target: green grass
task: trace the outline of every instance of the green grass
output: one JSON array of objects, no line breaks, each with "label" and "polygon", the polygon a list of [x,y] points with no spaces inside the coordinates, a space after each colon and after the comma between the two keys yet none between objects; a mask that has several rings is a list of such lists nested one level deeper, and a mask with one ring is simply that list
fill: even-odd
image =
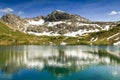
[{"label": "green grass", "polygon": [[106,45],[110,44],[109,45],[113,43],[115,41],[113,40],[106,40],[106,37],[112,36],[113,35],[119,32],[120,32],[120,27],[118,26],[108,31],[103,31],[92,33],[84,37],[83,36],[81,37],[73,37],[57,36],[37,36],[26,34],[22,32],[18,31],[16,31],[10,28],[1,22],[0,23],[0,45],[13,45],[28,44],[37,44],[35,45],[48,44],[46,45],[51,44],[61,44],[61,42],[66,42],[64,43],[75,45],[73,44],[82,45],[89,45],[90,43],[90,39],[93,37],[97,36],[100,38],[97,41],[93,42],[93,44],[98,45],[102,44]]},{"label": "green grass", "polygon": [[50,43],[55,44],[60,44],[61,42],[65,42],[69,44],[78,44],[79,42],[79,45],[81,41],[78,42],[79,38],[80,37],[72,37],[58,36],[37,36],[26,34],[22,32],[18,31],[13,31],[15,30],[11,29],[7,26],[1,22],[0,23],[0,45],[11,45],[26,44],[52,44]]},{"label": "green grass", "polygon": [[[112,29],[108,31],[103,31],[91,33],[85,37],[85,40],[90,41],[91,38],[94,37],[98,37],[98,40],[94,42],[92,43],[96,45],[102,44],[100,45],[111,45],[116,41],[114,39],[116,38],[112,38],[109,40],[107,40],[107,38],[114,35],[118,33],[120,33],[120,26],[117,26]],[[120,38],[120,35],[118,35],[116,36]]]}]

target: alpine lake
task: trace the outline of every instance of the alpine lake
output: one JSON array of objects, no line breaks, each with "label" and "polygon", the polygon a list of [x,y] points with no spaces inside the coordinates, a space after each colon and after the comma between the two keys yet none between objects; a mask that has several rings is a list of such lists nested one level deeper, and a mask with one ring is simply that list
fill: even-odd
[{"label": "alpine lake", "polygon": [[120,46],[103,46],[83,45],[19,45],[17,46],[0,46],[0,80],[120,80]]}]

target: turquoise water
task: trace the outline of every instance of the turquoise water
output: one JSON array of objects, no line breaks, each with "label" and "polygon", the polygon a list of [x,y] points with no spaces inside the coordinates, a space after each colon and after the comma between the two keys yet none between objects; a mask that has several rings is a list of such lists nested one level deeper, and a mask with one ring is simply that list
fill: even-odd
[{"label": "turquoise water", "polygon": [[83,46],[85,45],[77,46],[72,45],[62,46],[58,46],[38,45],[23,45],[19,46],[0,46],[0,80],[120,80],[120,46]]}]

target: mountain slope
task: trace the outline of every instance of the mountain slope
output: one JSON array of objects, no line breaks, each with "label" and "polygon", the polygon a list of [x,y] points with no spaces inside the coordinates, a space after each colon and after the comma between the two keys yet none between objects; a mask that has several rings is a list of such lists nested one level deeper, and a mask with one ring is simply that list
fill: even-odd
[{"label": "mountain slope", "polygon": [[56,36],[37,36],[31,35],[15,30],[11,29],[7,26],[1,22],[0,23],[0,45],[9,45],[16,44],[14,45],[19,44],[52,44],[50,45],[59,44],[63,45],[68,44],[86,44],[91,45],[89,44],[102,45],[112,45],[112,44],[116,45],[120,44],[119,42],[120,40],[120,26],[115,27],[112,29],[108,31],[103,31],[87,34],[89,35],[83,36],[74,37]]},{"label": "mountain slope", "polygon": [[[15,31],[11,29],[7,26],[1,22],[0,23],[0,45],[6,45],[20,43],[25,43],[26,40],[24,39],[27,39],[28,35],[18,31]],[[19,41],[19,42],[18,43],[18,41]]]},{"label": "mountain slope", "polygon": [[105,45],[112,44],[116,45],[120,44],[120,28],[119,22],[93,22],[88,19],[84,18],[80,16],[68,13],[63,11],[57,10],[58,11],[54,11],[50,14],[46,16],[39,16],[32,18],[20,18],[20,17],[13,14],[7,14],[3,16],[2,17],[0,20],[0,45],[17,44],[52,44],[50,45],[57,44],[63,44],[61,45],[70,44],[97,44],[97,45],[101,44]]},{"label": "mountain slope", "polygon": [[119,45],[120,43],[120,25],[116,26],[118,27],[115,27],[112,29],[108,31],[102,31],[94,33],[89,34],[86,38],[86,40],[87,40],[94,44],[108,44]]},{"label": "mountain slope", "polygon": [[30,34],[33,34],[39,36],[44,36],[42,35],[49,36],[70,36],[74,37],[79,36],[83,36],[89,33],[96,32],[104,30],[108,30],[114,28],[112,27],[116,25],[116,23],[112,22],[93,22],[88,19],[82,17],[78,15],[76,15],[62,11],[58,10],[54,11],[50,14],[46,16],[42,16],[31,18],[20,18],[20,17],[13,14],[9,14],[5,15],[1,18],[2,21],[11,28],[17,30]]},{"label": "mountain slope", "polygon": [[39,36],[31,35],[21,32],[17,30],[10,29],[8,26],[1,22],[0,23],[0,45],[10,45],[25,44],[52,44],[50,45],[59,44],[63,45],[68,44],[77,44],[77,43],[79,39],[78,37],[72,37],[58,36]]},{"label": "mountain slope", "polygon": [[71,20],[75,21],[88,22],[92,22],[90,20],[82,17],[78,15],[74,15],[70,13],[65,12],[60,10],[56,10],[54,11],[50,14],[45,17],[45,21],[53,22],[54,21],[60,21]]}]

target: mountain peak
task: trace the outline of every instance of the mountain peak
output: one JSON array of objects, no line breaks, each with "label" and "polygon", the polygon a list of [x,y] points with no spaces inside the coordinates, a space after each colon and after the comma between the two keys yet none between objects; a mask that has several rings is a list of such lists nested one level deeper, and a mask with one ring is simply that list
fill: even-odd
[{"label": "mountain peak", "polygon": [[69,13],[59,10],[56,10],[54,11],[50,14],[46,16],[45,21],[53,22],[54,21],[58,21],[71,20],[77,21],[88,22],[89,20],[78,15],[76,15]]},{"label": "mountain peak", "polygon": [[63,12],[64,14],[64,11],[60,10],[56,10],[52,12]]},{"label": "mountain peak", "polygon": [[20,17],[14,14],[5,14],[7,15],[3,15],[2,18],[6,17],[7,18],[12,18],[10,17],[15,18],[20,18]]},{"label": "mountain peak", "polygon": [[51,13],[52,14],[66,14],[70,15],[72,14],[61,10],[56,10]]},{"label": "mountain peak", "polygon": [[1,20],[6,21],[4,22],[10,23],[12,21],[13,22],[17,22],[15,21],[20,20],[20,16],[18,16],[14,14],[5,14],[7,15],[3,15],[1,18]]}]

